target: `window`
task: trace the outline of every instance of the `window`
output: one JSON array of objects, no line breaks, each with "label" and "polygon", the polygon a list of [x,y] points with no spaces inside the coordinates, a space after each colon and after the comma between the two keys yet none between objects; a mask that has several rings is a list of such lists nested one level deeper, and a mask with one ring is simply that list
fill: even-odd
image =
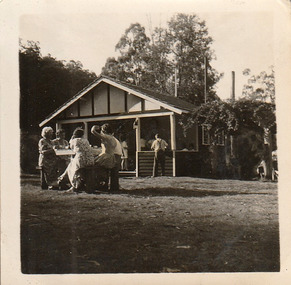
[{"label": "window", "polygon": [[225,140],[224,131],[222,131],[218,134],[217,139],[217,145],[219,145],[224,146],[225,142]]},{"label": "window", "polygon": [[210,145],[210,136],[208,128],[208,125],[202,125],[202,145]]},{"label": "window", "polygon": [[[202,145],[210,145],[211,140],[209,131],[208,129],[209,125],[205,125],[207,124],[203,125],[202,126]],[[217,145],[224,146],[225,144],[225,137],[223,129],[222,131],[220,131],[214,140],[214,141],[216,144]]]}]

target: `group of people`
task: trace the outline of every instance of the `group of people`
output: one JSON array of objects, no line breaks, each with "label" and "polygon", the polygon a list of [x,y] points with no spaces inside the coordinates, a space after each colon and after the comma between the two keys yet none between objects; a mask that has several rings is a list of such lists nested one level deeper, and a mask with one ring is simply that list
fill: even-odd
[{"label": "group of people", "polygon": [[[43,128],[41,135],[42,137],[39,142],[39,164],[41,171],[42,188],[55,189],[59,189],[62,185],[66,185],[66,180],[68,180],[70,184],[70,188],[66,189],[66,193],[77,192],[81,189],[83,181],[81,169],[92,166],[98,166],[108,170],[110,182],[110,191],[115,192],[119,190],[119,172],[121,163],[122,149],[120,142],[114,137],[110,124],[105,124],[100,127],[98,126],[93,126],[91,130],[92,134],[101,139],[101,152],[96,158],[88,140],[84,138],[84,129],[78,128],[73,132],[73,136],[68,143],[65,139],[65,134],[63,130],[58,130],[56,134],[57,138],[53,141],[53,129],[50,127]],[[70,159],[65,156],[57,156],[55,149],[64,149],[69,148],[74,151],[74,156]]]},{"label": "group of people", "polygon": [[[65,140],[65,133],[63,129],[56,132],[56,139],[53,140],[54,130],[50,127],[44,127],[41,134],[42,137],[39,142],[39,166],[41,170],[42,189],[64,189],[67,193],[80,191],[84,182],[81,169],[93,166],[98,166],[104,169],[108,170],[110,183],[110,191],[115,192],[119,190],[119,169],[128,170],[128,145],[124,139],[121,144],[120,141],[114,137],[112,127],[108,124],[103,124],[101,127],[94,125],[91,130],[92,134],[101,140],[101,153],[96,157],[90,145],[88,140],[84,138],[84,130],[80,128],[75,129],[69,142]],[[154,152],[153,177],[158,176],[158,166],[161,165],[161,174],[165,176],[165,151],[168,145],[165,140],[161,139],[157,133],[151,147]],[[55,150],[62,149],[70,149],[75,153],[71,158],[66,155],[57,155]]]}]

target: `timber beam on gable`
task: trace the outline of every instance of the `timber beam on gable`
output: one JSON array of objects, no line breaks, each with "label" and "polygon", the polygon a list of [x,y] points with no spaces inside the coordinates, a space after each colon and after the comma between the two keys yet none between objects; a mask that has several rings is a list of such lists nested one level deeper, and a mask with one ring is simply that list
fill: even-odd
[{"label": "timber beam on gable", "polygon": [[85,117],[79,118],[74,118],[58,120],[58,123],[61,124],[73,123],[88,122],[106,121],[115,120],[134,119],[138,118],[155,117],[168,116],[173,115],[173,112],[158,112],[154,113],[153,112],[149,113],[138,113],[134,114],[116,115],[101,116],[95,117],[91,117],[83,118]]}]

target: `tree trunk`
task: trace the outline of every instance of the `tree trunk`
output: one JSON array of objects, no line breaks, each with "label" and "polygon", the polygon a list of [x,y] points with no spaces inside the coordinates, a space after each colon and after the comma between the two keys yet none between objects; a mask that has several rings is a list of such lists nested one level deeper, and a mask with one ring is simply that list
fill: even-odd
[{"label": "tree trunk", "polygon": [[211,156],[211,160],[212,176],[213,178],[217,178],[217,174],[218,160],[218,150],[216,145],[211,145],[210,148]]},{"label": "tree trunk", "polygon": [[230,154],[231,162],[232,174],[232,178],[237,179],[241,179],[241,166],[239,163],[237,151],[238,151],[238,145],[237,147],[238,141],[238,135],[231,135],[230,138]]}]

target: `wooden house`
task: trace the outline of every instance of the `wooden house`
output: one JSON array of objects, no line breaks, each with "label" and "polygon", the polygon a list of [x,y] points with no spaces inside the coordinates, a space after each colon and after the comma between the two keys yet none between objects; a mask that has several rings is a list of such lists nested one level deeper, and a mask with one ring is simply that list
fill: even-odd
[{"label": "wooden house", "polygon": [[85,136],[93,147],[101,144],[90,132],[91,127],[96,124],[100,125],[106,122],[111,124],[117,138],[121,140],[126,139],[129,147],[129,163],[130,169],[137,176],[148,176],[152,175],[153,160],[154,154],[150,147],[156,133],[159,133],[161,137],[167,141],[169,145],[166,158],[166,176],[200,176],[202,167],[200,151],[203,149],[207,135],[203,129],[195,126],[185,135],[179,121],[182,114],[187,113],[197,107],[176,97],[162,94],[104,76],[101,76],[57,109],[38,125],[42,126],[55,124],[56,129],[62,128],[66,131],[67,139],[71,136],[74,129],[79,126],[83,127],[85,131]]}]

